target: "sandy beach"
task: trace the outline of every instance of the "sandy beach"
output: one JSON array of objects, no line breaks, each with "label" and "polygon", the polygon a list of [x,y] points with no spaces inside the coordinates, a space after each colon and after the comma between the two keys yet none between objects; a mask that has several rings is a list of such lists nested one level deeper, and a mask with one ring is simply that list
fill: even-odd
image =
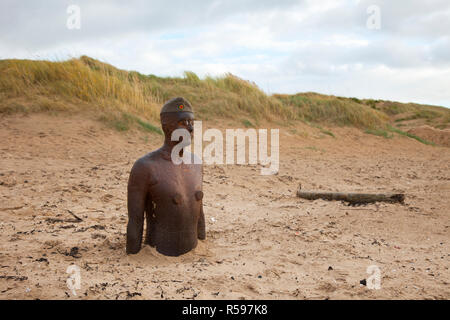
[{"label": "sandy beach", "polygon": [[[165,257],[146,245],[137,255],[125,255],[125,242],[127,217],[126,190],[129,171],[136,159],[160,146],[163,137],[134,130],[122,134],[81,116],[69,117],[34,114],[5,116],[0,121],[0,299],[450,299],[450,148],[425,145],[415,140],[399,136],[389,139],[366,134],[355,128],[333,128],[334,138],[304,124],[292,130],[280,128],[280,169],[277,175],[261,176],[256,165],[217,165],[204,167],[204,205],[206,220],[207,239],[198,243],[197,249],[178,257]],[[296,198],[299,183],[306,190],[377,192],[405,192],[405,204],[376,203],[354,207],[344,203],[320,200],[310,201]],[[381,290],[372,290],[359,282],[370,276],[366,268],[375,264],[381,271]],[[81,269],[81,285],[74,296],[67,286],[67,268],[74,264]],[[205,120],[204,126],[218,126]]]}]

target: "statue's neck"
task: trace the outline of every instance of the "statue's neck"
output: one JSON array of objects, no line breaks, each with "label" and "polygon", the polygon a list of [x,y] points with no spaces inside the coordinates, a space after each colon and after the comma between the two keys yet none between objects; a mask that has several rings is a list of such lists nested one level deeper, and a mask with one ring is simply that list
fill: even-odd
[{"label": "statue's neck", "polygon": [[[180,142],[168,140],[166,139],[164,142],[163,147],[162,145],[161,150],[169,157],[170,157],[173,149],[175,145],[176,145]],[[180,158],[181,156],[182,158],[184,149],[181,149],[180,152]]]},{"label": "statue's neck", "polygon": [[180,142],[176,141],[172,141],[169,139],[165,139],[164,143],[162,147],[163,149],[171,152],[175,145],[176,145]]}]

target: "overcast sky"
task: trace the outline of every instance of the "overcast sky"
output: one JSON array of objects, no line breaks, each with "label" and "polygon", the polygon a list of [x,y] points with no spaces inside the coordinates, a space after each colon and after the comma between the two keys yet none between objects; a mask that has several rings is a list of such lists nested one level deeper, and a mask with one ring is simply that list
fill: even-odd
[{"label": "overcast sky", "polygon": [[[87,55],[124,69],[162,76],[181,76],[184,70],[190,70],[202,77],[207,74],[215,76],[230,72],[242,78],[253,81],[267,93],[292,93],[308,91],[361,98],[375,98],[450,106],[450,0],[280,0],[276,1],[258,0],[175,0],[80,1],[50,0],[45,1],[1,0],[0,5],[0,59],[17,58],[61,60],[82,55]],[[67,10],[72,4],[80,8],[80,29],[74,23],[75,12]]]}]

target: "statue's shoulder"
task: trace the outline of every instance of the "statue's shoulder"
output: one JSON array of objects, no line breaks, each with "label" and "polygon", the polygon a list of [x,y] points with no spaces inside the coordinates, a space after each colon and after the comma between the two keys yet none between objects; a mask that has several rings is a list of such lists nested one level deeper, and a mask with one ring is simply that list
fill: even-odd
[{"label": "statue's shoulder", "polygon": [[150,171],[153,166],[159,161],[160,156],[158,152],[158,150],[151,152],[143,156],[136,161],[133,167],[133,169]]},{"label": "statue's shoulder", "polygon": [[149,164],[151,164],[155,162],[160,160],[161,156],[160,148],[156,150],[151,152],[147,154],[138,160],[138,161],[141,160],[146,163]]},{"label": "statue's shoulder", "polygon": [[139,179],[147,179],[150,181],[156,181],[156,180],[157,164],[159,156],[157,153],[153,152],[145,155],[137,160],[134,164],[131,170],[130,177],[139,177]]}]

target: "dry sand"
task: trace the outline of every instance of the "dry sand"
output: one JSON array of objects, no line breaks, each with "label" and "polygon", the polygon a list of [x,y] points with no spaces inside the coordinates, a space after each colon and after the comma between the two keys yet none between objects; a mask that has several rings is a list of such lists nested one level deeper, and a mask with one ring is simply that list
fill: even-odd
[{"label": "dry sand", "polygon": [[408,133],[410,133],[437,145],[443,146],[450,147],[450,129],[445,129],[443,130],[431,127],[427,125],[416,127],[408,130]]},{"label": "dry sand", "polygon": [[[450,148],[426,146],[405,136],[388,139],[365,134],[355,129],[332,129],[337,138],[321,134],[318,129],[299,127],[297,137],[288,130],[281,129],[280,171],[278,175],[261,176],[257,166],[205,166],[204,182],[207,240],[201,241],[196,249],[180,257],[165,257],[146,245],[138,255],[125,255],[126,213],[126,188],[129,170],[136,159],[160,145],[161,137],[140,132],[119,133],[83,118],[40,115],[3,117],[0,122],[0,299],[296,299],[450,299],[449,249],[450,237]],[[381,191],[406,192],[405,205],[380,203],[352,208],[341,202],[311,201],[295,198],[298,183],[305,189],[376,192]],[[81,269],[81,287],[74,297],[66,285],[67,267],[74,263]],[[368,277],[366,268],[376,264],[381,270],[381,290],[371,290],[359,283]],[[78,222],[68,211],[83,219]]]}]

